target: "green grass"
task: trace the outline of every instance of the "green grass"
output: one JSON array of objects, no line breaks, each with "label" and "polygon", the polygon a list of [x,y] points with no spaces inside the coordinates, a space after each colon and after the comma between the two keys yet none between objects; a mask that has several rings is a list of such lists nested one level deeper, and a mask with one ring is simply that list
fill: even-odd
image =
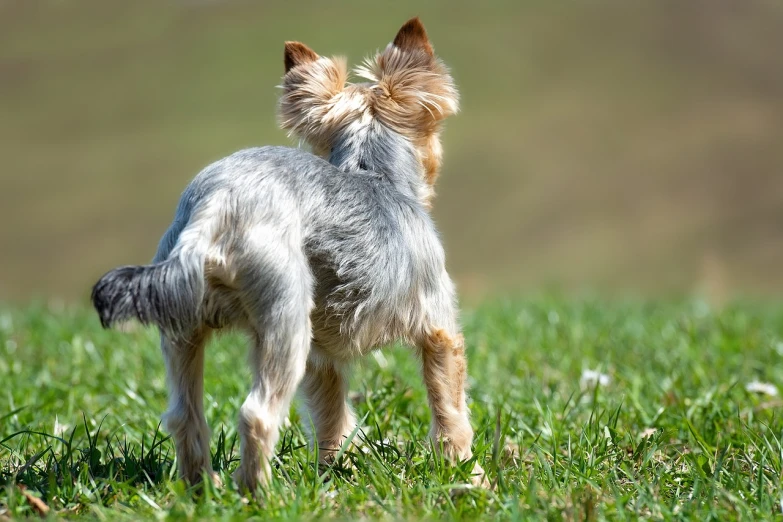
[{"label": "green grass", "polygon": [[[277,448],[273,483],[258,501],[244,501],[230,484],[230,474],[237,465],[236,416],[248,385],[243,338],[227,334],[208,349],[206,414],[213,432],[213,461],[227,487],[192,491],[175,478],[173,444],[158,427],[166,399],[164,373],[154,331],[140,328],[128,333],[101,330],[93,313],[85,308],[35,306],[0,309],[0,520],[34,514],[29,495],[40,496],[57,516],[106,519],[335,518],[441,519],[506,518],[592,519],[677,518],[696,519],[781,518],[782,402],[777,397],[752,394],[744,388],[752,380],[783,384],[783,306],[739,303],[716,309],[700,301],[666,302],[611,302],[544,297],[523,301],[493,301],[463,314],[469,350],[476,457],[496,484],[494,491],[465,489],[470,465],[451,466],[434,457],[426,441],[429,416],[415,358],[403,347],[368,357],[354,372],[352,402],[363,423],[364,452],[348,451],[334,468],[318,471],[315,454],[307,447],[302,420],[295,410]],[[582,388],[579,381],[584,369],[599,370],[612,378],[606,386]]]}]

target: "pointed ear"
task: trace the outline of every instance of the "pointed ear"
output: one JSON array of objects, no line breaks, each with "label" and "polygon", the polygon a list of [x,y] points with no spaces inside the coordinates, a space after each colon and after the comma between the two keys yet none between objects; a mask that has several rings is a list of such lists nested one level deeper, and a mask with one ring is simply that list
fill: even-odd
[{"label": "pointed ear", "polygon": [[430,56],[434,55],[433,49],[428,39],[425,28],[418,17],[414,17],[405,23],[398,32],[393,42],[393,45],[404,51],[422,51]]},{"label": "pointed ear", "polygon": [[295,66],[313,62],[319,59],[318,54],[301,42],[289,41],[285,43],[284,59],[285,69],[286,73]]},{"label": "pointed ear", "polygon": [[[344,90],[347,79],[347,67],[344,57],[319,57],[308,54],[294,53],[296,57],[304,56],[306,60],[294,63],[282,79],[282,92],[278,108],[279,121],[283,129],[289,131],[289,135],[295,135],[320,148],[328,144],[334,131],[343,121],[339,116],[339,111],[334,111],[334,99]],[[290,46],[286,45],[286,59]]]}]

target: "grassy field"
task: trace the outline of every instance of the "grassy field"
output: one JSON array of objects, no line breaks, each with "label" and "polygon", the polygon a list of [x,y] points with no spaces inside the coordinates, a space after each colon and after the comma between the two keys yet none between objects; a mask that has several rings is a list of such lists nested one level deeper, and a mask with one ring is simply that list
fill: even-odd
[{"label": "grassy field", "polygon": [[[154,331],[139,328],[127,333],[103,331],[89,308],[39,306],[0,309],[0,477],[0,521],[48,510],[49,516],[127,519],[313,518],[466,519],[475,518],[626,519],[639,517],[700,519],[781,518],[782,401],[776,396],[746,390],[751,382],[783,383],[783,306],[735,303],[716,310],[703,301],[659,302],[612,302],[541,297],[524,301],[492,301],[463,314],[469,348],[475,452],[496,487],[491,491],[466,488],[468,466],[455,468],[434,458],[427,444],[428,412],[415,358],[404,348],[389,349],[363,362],[355,374],[351,399],[365,427],[358,435],[365,450],[348,452],[332,469],[318,471],[302,430],[305,421],[292,409],[291,422],[279,444],[273,484],[259,501],[244,501],[231,486],[194,493],[175,479],[172,443],[158,428],[166,397],[164,373]],[[207,416],[213,432],[213,463],[227,485],[237,463],[236,416],[248,383],[242,338],[228,334],[208,349]],[[597,386],[586,370],[606,375]]]}]

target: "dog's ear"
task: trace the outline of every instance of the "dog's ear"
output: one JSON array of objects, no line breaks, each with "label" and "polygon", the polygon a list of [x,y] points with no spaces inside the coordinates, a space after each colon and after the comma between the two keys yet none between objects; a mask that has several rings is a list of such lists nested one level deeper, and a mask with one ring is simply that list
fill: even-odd
[{"label": "dog's ear", "polygon": [[395,130],[415,139],[425,139],[437,132],[441,121],[458,110],[458,93],[448,69],[434,54],[423,24],[418,18],[412,18],[403,25],[392,42],[380,53],[355,69],[357,75],[375,83],[373,104],[377,118]]},{"label": "dog's ear", "polygon": [[335,98],[344,90],[347,79],[347,67],[344,59],[340,57],[321,57],[304,44],[297,42],[286,42],[284,59],[286,71],[281,85],[282,93],[279,101],[278,112],[280,125],[291,134],[305,140],[315,147],[325,147],[341,121],[333,110]]},{"label": "dog's ear", "polygon": [[406,22],[400,29],[393,41],[393,45],[404,51],[412,52],[415,51],[422,51],[431,57],[434,56],[434,52],[427,36],[426,31],[422,23],[418,17],[414,17]]},{"label": "dog's ear", "polygon": [[319,59],[319,55],[303,43],[295,41],[287,41],[285,44],[284,56],[285,72],[287,73],[295,66],[313,62]]}]

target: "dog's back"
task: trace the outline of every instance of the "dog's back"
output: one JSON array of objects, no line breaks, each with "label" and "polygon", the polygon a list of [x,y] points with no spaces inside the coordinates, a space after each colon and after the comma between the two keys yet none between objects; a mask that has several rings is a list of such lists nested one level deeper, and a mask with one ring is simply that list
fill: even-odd
[{"label": "dog's back", "polygon": [[[184,250],[191,251],[210,234],[210,243],[204,255],[204,291],[198,308],[201,320],[215,327],[246,325],[249,319],[243,303],[252,297],[243,295],[251,287],[261,292],[251,298],[265,302],[265,296],[274,290],[274,281],[264,282],[270,275],[286,269],[285,249],[301,249],[314,280],[312,296],[315,306],[313,317],[315,338],[333,357],[350,358],[373,347],[400,338],[411,341],[410,332],[425,322],[423,305],[452,296],[443,295],[444,257],[433,223],[417,199],[398,190],[388,177],[374,172],[346,172],[304,151],[280,147],[265,147],[238,152],[205,168],[184,191],[173,222],[161,241],[154,263],[162,263]],[[266,274],[253,272],[253,282],[243,270],[248,263],[263,261]],[[341,353],[349,347],[352,353]]]}]

